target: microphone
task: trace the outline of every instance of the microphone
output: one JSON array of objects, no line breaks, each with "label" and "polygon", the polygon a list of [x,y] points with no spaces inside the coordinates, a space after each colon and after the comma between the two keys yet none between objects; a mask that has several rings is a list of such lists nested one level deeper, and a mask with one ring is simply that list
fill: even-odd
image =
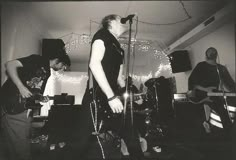
[{"label": "microphone", "polygon": [[133,14],[129,15],[127,17],[123,18],[121,18],[121,23],[124,24],[129,20],[130,20],[137,14]]}]

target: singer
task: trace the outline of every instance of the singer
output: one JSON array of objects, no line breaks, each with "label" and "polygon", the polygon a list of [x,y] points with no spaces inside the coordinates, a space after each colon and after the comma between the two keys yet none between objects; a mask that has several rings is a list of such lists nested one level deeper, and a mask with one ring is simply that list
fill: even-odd
[{"label": "singer", "polygon": [[[121,17],[117,15],[109,15],[104,17],[101,23],[101,29],[96,32],[92,40],[91,45],[91,49],[89,63],[89,78],[84,96],[82,102],[83,119],[80,120],[84,122],[84,126],[78,128],[77,138],[75,142],[76,143],[76,148],[73,148],[73,154],[68,154],[69,158],[80,159],[84,159],[88,158],[86,154],[90,147],[92,143],[91,139],[96,139],[90,137],[96,137],[91,133],[97,132],[93,124],[93,116],[90,109],[92,103],[95,99],[102,103],[98,109],[104,107],[108,108],[113,112],[110,114],[115,114],[119,117],[107,121],[105,120],[103,127],[107,130],[111,131],[118,134],[126,143],[131,160],[142,160],[144,156],[141,148],[137,130],[135,124],[131,126],[131,117],[127,115],[126,120],[124,125],[122,114],[123,108],[123,104],[117,96],[119,86],[124,88],[125,84],[124,80],[122,76],[123,71],[122,71],[124,59],[124,51],[121,47],[118,41],[118,37],[120,37],[127,29],[129,27],[121,23]],[[98,156],[102,155],[104,159],[104,153],[100,147],[96,145],[101,152],[102,153]]]}]

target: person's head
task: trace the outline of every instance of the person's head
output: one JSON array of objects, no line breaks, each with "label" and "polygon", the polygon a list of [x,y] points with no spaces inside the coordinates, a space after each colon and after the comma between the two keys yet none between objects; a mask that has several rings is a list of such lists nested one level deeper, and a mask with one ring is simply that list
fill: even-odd
[{"label": "person's head", "polygon": [[118,15],[113,14],[109,15],[106,15],[108,16],[104,17],[101,23],[102,27],[105,29],[112,31],[112,33],[116,34],[119,37],[121,35],[125,32],[126,32],[128,28],[127,29],[127,25],[121,23],[121,17]]},{"label": "person's head", "polygon": [[50,66],[53,70],[57,71],[62,70],[66,70],[68,66],[69,67],[71,64],[71,62],[69,56],[66,54],[59,54],[55,55],[51,60],[50,58]]},{"label": "person's head", "polygon": [[215,48],[211,47],[207,49],[205,53],[206,57],[206,60],[212,60],[216,61],[218,54],[217,50]]}]

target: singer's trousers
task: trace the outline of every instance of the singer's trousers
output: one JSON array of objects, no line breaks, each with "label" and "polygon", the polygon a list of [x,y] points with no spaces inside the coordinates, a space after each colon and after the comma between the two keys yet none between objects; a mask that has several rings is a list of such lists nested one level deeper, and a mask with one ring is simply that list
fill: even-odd
[{"label": "singer's trousers", "polygon": [[[92,132],[94,132],[93,124],[90,107],[90,103],[83,100],[81,109],[76,123],[78,124],[75,130],[75,133],[73,133],[74,137],[73,136],[74,141],[70,144],[68,145],[64,155],[65,155],[65,159],[75,160],[80,159],[86,159],[90,149],[95,143],[95,142],[91,140],[97,139],[92,134]],[[123,124],[123,120],[121,115],[119,118],[118,118],[105,122],[104,127],[112,131],[117,133],[123,139],[127,146],[128,151],[130,155],[129,158],[132,160],[140,160],[144,158],[143,153],[141,148],[137,129],[137,125],[134,119],[134,125],[131,124],[130,118],[130,114],[127,114],[125,124]],[[99,155],[101,156],[96,158],[102,158],[102,154]],[[85,97],[87,96],[85,92]],[[97,147],[99,147],[98,144]]]}]

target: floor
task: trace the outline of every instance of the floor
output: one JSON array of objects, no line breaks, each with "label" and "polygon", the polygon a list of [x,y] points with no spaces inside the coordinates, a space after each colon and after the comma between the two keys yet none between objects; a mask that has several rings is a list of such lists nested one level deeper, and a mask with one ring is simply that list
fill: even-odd
[{"label": "floor", "polygon": [[[165,160],[220,160],[224,159],[229,160],[231,159],[231,152],[230,141],[223,138],[211,135],[207,135],[213,137],[206,137],[200,141],[199,139],[191,139],[191,137],[185,138],[181,137],[174,139],[168,139],[163,140],[163,139],[159,141],[155,139],[147,139],[148,145],[148,150],[144,154],[146,159]],[[42,149],[35,145],[34,148],[34,154],[35,160],[45,159],[46,156],[50,159],[54,159],[58,160],[63,157],[62,149],[57,149],[49,151],[47,148]],[[121,157],[126,158],[120,155],[119,148],[114,144],[104,143],[104,150],[106,154],[106,158],[111,159],[120,159]],[[97,148],[92,148],[88,154],[90,158],[96,159],[96,157],[101,157],[101,151]],[[155,152],[153,149],[154,146],[161,146],[161,152]],[[182,135],[186,137],[188,135]]]},{"label": "floor", "polygon": [[[221,130],[217,130],[212,133],[201,136],[196,128],[175,127],[170,133],[162,131],[161,133],[150,133],[146,137],[148,149],[144,154],[146,159],[163,160],[219,160],[224,159],[228,160],[232,159],[231,156],[231,140],[228,138],[224,138]],[[42,135],[38,134],[32,141],[32,146],[33,160],[67,160],[67,158],[63,157],[64,148],[66,148],[66,144],[61,143],[61,148],[57,146],[54,149],[52,144],[47,144],[47,135]],[[117,143],[109,141],[105,141],[104,146],[104,150],[106,154],[107,159],[115,159],[126,158],[123,156],[121,156],[119,148]],[[96,157],[100,157],[101,151],[95,147],[92,147],[90,152],[92,152],[88,154],[91,159],[99,159]],[[7,160],[5,150],[4,145],[0,145],[0,160]],[[155,152],[152,148],[156,146],[161,146],[161,152]],[[35,135],[37,134],[35,131]]]}]

